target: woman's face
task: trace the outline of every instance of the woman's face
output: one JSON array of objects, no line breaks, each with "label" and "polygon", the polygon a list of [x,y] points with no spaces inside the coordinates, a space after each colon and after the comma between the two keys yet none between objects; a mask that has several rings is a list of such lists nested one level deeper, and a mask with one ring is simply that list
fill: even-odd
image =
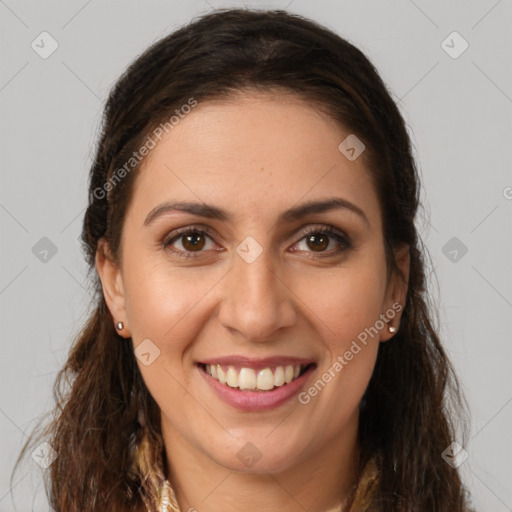
[{"label": "woman's face", "polygon": [[[341,130],[311,106],[295,98],[247,92],[229,101],[199,103],[150,151],[137,177],[122,234],[122,263],[120,269],[99,254],[97,262],[106,299],[115,321],[124,321],[123,336],[131,336],[143,379],[162,412],[162,431],[168,449],[238,471],[279,471],[300,464],[319,453],[337,454],[356,439],[359,405],[375,365],[379,343],[392,337],[386,326],[397,326],[407,290],[396,275],[387,282],[381,218],[377,196],[361,156],[338,148],[351,132]],[[397,253],[399,265],[408,277],[408,250]],[[215,368],[213,377],[204,370],[206,362]],[[304,368],[308,370],[289,383],[285,382]],[[221,383],[223,371],[229,383]]]}]

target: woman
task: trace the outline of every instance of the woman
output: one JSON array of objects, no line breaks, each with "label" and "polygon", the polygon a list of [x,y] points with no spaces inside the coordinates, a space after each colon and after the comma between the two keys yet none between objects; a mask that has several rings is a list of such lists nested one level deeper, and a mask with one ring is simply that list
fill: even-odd
[{"label": "woman", "polygon": [[362,511],[468,511],[467,497],[458,473],[442,456],[456,438],[454,418],[463,405],[456,379],[434,328],[425,285],[424,250],[414,225],[420,186],[403,119],[372,64],[358,49],[318,24],[283,11],[218,10],[200,18],[153,45],[131,65],[112,90],[105,109],[103,129],[90,175],[89,205],[84,218],[82,240],[96,290],[94,308],[55,384],[59,402],[52,422],[43,432],[58,455],[47,470],[50,504],[56,511],[255,510]]}]

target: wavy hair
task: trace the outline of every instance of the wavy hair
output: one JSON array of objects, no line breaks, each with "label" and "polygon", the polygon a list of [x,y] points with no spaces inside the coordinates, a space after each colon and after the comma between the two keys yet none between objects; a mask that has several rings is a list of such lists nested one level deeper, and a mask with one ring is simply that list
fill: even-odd
[{"label": "wavy hair", "polygon": [[127,68],[110,92],[104,111],[101,131],[89,179],[89,198],[81,238],[94,294],[89,318],[74,340],[69,356],[54,383],[55,406],[51,420],[36,439],[34,432],[23,448],[15,468],[29,447],[46,437],[59,455],[48,469],[45,479],[50,505],[58,512],[93,512],[156,509],[160,489],[165,479],[159,408],[147,389],[136,364],[133,347],[116,333],[94,264],[100,238],[106,239],[116,261],[121,261],[120,237],[139,162],[117,182],[111,181],[155,129],[192,98],[199,102],[215,99],[226,99],[246,90],[277,91],[297,95],[365,142],[366,150],[363,155],[377,191],[381,209],[388,271],[398,271],[392,249],[405,242],[410,248],[410,275],[400,328],[391,342],[380,344],[376,366],[361,405],[359,437],[361,469],[369,460],[377,460],[380,476],[379,485],[371,497],[368,510],[403,512],[415,511],[460,512],[467,510],[466,493],[458,472],[443,461],[441,454],[456,437],[459,423],[464,426],[465,404],[451,365],[436,332],[425,272],[427,252],[415,228],[420,183],[404,119],[374,66],[358,48],[330,30],[304,17],[279,10],[220,9],[199,17],[152,45]]}]

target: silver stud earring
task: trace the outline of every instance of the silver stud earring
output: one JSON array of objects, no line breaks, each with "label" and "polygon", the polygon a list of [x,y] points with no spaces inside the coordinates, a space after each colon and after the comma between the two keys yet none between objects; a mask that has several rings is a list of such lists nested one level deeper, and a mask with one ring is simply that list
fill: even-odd
[{"label": "silver stud earring", "polygon": [[395,327],[391,326],[389,326],[388,329],[390,333],[395,333],[397,329]]},{"label": "silver stud earring", "polygon": [[123,322],[119,322],[116,324],[116,328],[119,330],[122,330],[123,328]]}]

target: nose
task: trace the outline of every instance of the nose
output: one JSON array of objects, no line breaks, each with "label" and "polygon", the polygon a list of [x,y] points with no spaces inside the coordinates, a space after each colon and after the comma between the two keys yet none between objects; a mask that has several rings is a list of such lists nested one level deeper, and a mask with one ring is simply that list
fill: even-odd
[{"label": "nose", "polygon": [[294,295],[288,284],[276,273],[265,250],[255,261],[249,263],[235,253],[233,267],[226,277],[224,290],[218,316],[218,320],[224,327],[233,332],[237,332],[247,340],[253,342],[262,342],[272,338],[279,329],[292,326],[296,320],[296,312],[293,300]]}]

